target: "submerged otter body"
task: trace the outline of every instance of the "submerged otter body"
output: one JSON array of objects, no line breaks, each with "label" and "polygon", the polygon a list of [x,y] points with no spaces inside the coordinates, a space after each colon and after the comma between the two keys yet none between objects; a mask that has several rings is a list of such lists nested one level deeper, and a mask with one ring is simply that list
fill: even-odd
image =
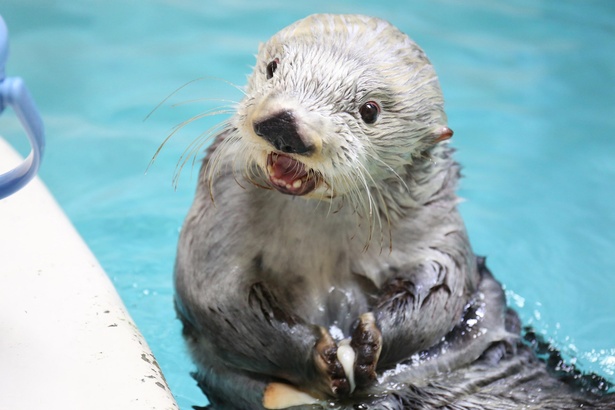
[{"label": "submerged otter body", "polygon": [[201,170],[196,196],[180,236],[175,272],[176,304],[190,351],[198,367],[197,380],[215,409],[309,408],[346,409],[518,409],[615,408],[615,397],[580,389],[549,374],[546,367],[521,340],[517,316],[506,307],[504,294],[481,260],[474,256],[456,205],[459,168],[446,141],[453,135],[447,124],[436,73],[421,49],[401,32],[383,20],[356,15],[313,15],[282,30],[260,48],[255,69],[236,113],[211,147]]}]

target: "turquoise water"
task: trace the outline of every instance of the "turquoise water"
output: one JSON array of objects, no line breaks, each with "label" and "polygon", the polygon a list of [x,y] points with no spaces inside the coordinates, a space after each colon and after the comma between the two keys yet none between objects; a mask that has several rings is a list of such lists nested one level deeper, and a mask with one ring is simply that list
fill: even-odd
[{"label": "turquoise water", "polygon": [[[217,100],[171,105],[201,98],[238,100],[242,94],[218,77],[242,86],[260,42],[293,21],[313,12],[356,12],[385,17],[413,37],[427,51],[440,76],[464,178],[459,192],[466,200],[461,206],[475,250],[486,256],[494,273],[505,285],[512,305],[519,311],[525,323],[531,324],[585,369],[615,379],[615,65],[615,1],[397,1],[363,2],[314,0],[308,3],[280,1],[138,1],[2,0],[0,11],[10,28],[11,50],[7,74],[23,76],[46,122],[48,142],[41,175],[111,277],[154,352],[182,409],[206,403],[188,374],[193,368],[185,353],[172,306],[172,268],[178,232],[192,198],[196,175],[185,168],[176,191],[172,184],[175,165],[190,141],[224,117],[202,119],[172,138],[146,175],[149,160],[173,126],[196,114],[226,103]],[[25,142],[9,112],[0,117],[0,132],[26,154]],[[148,113],[171,92],[193,79],[208,77],[189,85],[144,121]]]}]

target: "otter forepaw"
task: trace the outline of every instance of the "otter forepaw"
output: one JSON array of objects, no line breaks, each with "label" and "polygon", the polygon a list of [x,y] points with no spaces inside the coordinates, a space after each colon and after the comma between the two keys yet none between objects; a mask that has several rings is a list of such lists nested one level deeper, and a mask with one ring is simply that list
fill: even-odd
[{"label": "otter forepaw", "polygon": [[315,347],[315,358],[316,366],[319,371],[324,377],[329,389],[329,394],[336,396],[347,396],[351,391],[350,383],[340,362],[337,355],[338,348],[335,342],[329,333],[324,329],[322,329],[322,335]]},{"label": "otter forepaw", "polygon": [[376,370],[382,347],[382,335],[376,324],[375,318],[373,313],[364,313],[360,318],[357,326],[353,333],[350,344],[356,354],[354,369],[354,377],[357,388],[366,386],[372,383],[376,378]]}]

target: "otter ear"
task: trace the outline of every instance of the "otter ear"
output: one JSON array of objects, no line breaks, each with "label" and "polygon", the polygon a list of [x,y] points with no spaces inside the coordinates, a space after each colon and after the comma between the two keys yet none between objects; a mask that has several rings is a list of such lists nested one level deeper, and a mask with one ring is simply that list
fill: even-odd
[{"label": "otter ear", "polygon": [[444,126],[440,128],[434,133],[434,144],[439,142],[448,140],[449,139],[453,136],[454,132],[449,128],[445,126]]}]

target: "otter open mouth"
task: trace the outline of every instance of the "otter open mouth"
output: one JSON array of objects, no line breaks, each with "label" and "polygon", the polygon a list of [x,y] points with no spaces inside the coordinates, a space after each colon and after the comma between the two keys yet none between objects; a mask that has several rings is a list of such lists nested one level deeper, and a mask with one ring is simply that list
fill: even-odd
[{"label": "otter open mouth", "polygon": [[314,190],[318,183],[318,178],[312,170],[306,169],[304,164],[288,156],[272,152],[268,154],[267,161],[267,170],[272,187],[285,194],[294,195],[298,196],[307,194]]}]

